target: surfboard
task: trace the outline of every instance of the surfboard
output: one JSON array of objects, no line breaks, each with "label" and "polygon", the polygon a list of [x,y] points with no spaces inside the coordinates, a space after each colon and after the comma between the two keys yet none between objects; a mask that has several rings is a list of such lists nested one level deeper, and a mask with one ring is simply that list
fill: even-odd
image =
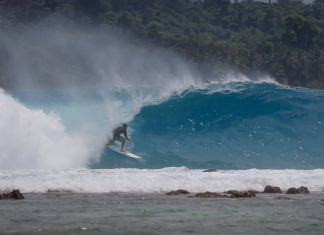
[{"label": "surfboard", "polygon": [[134,154],[127,151],[125,152],[121,152],[119,147],[118,147],[114,145],[109,145],[111,146],[107,146],[112,150],[128,157],[139,159],[142,158]]}]

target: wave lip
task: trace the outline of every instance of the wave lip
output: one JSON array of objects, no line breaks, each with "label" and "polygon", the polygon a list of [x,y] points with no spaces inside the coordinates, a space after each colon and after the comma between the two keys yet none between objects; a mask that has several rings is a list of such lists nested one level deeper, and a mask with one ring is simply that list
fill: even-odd
[{"label": "wave lip", "polygon": [[0,171],[0,191],[6,192],[17,188],[24,193],[70,192],[79,193],[114,193],[118,192],[127,193],[164,193],[168,191],[180,189],[185,189],[191,192],[203,192],[208,191],[221,192],[229,190],[254,190],[263,191],[266,185],[278,186],[283,190],[293,187],[305,186],[311,191],[322,191],[324,187],[324,169],[308,170],[260,170],[256,169],[242,170],[221,170],[217,172],[206,173],[201,170],[191,170],[186,167],[170,167],[159,169],[136,169],[132,168],[128,169],[77,169],[55,170],[35,170],[13,171]]}]

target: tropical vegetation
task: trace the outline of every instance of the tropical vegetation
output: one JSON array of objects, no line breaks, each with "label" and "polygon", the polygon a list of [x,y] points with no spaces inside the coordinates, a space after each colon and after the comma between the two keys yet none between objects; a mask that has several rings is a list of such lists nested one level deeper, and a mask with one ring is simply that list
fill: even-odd
[{"label": "tropical vegetation", "polygon": [[[231,65],[233,69],[248,74],[258,71],[267,73],[276,79],[279,83],[294,86],[299,86],[317,89],[324,89],[324,0],[316,0],[311,4],[305,4],[300,0],[278,0],[278,2],[256,2],[249,0],[231,2],[227,0],[32,0],[0,0],[0,30],[13,35],[19,35],[20,31],[37,24],[51,23],[51,30],[62,30],[64,25],[69,25],[77,30],[81,31],[88,27],[99,28],[108,34],[113,34],[128,39],[129,43],[139,44],[144,43],[166,47],[181,55],[206,76],[210,75],[216,68],[225,65]],[[7,56],[0,41],[0,86],[5,87],[8,80],[6,76]]]}]

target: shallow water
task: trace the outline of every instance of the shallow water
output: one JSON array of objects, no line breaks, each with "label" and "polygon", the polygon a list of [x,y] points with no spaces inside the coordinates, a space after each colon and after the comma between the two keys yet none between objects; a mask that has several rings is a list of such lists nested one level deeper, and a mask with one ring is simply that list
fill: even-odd
[{"label": "shallow water", "polygon": [[[258,194],[255,198],[235,199],[213,199],[189,198],[188,195],[170,196],[162,194],[128,194],[121,193],[117,194],[82,194],[53,192],[44,194],[25,194],[25,200],[17,201],[0,201],[1,216],[0,220],[1,234],[130,234],[232,234],[236,233],[245,234],[324,234],[324,213],[324,192],[312,192],[308,195]],[[279,200],[273,199],[280,196],[287,196],[293,200]]]}]

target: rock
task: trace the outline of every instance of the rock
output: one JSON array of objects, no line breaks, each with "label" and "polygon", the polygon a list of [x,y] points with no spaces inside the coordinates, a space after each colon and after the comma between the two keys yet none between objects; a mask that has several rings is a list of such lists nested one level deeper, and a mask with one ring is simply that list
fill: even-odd
[{"label": "rock", "polygon": [[255,194],[260,194],[262,192],[255,190],[249,190],[247,191]]},{"label": "rock", "polygon": [[268,184],[265,188],[263,193],[283,193],[279,187],[274,187],[269,185]]},{"label": "rock", "polygon": [[286,193],[287,194],[308,194],[310,193],[307,187],[301,186],[301,187],[297,189],[293,187],[294,188],[289,188]]},{"label": "rock", "polygon": [[285,197],[277,197],[279,198],[275,198],[273,199],[282,200],[291,200],[291,198]]},{"label": "rock", "polygon": [[255,193],[248,191],[238,191],[234,192],[231,196],[231,198],[236,198],[251,197],[255,197]]},{"label": "rock", "polygon": [[22,193],[21,194],[19,189],[16,190],[14,190],[11,192],[13,199],[25,199]]},{"label": "rock", "polygon": [[300,191],[297,189],[293,187],[294,188],[289,188],[286,193],[287,194],[300,194]]},{"label": "rock", "polygon": [[309,194],[310,193],[307,187],[301,186],[302,187],[298,188],[298,191],[302,194]]},{"label": "rock", "polygon": [[8,193],[0,194],[0,200],[3,199],[14,199],[16,200],[21,199],[25,199],[23,195],[24,194],[21,194],[19,189],[15,190],[12,190],[14,191]]},{"label": "rock", "polygon": [[225,195],[221,195],[215,192],[208,192],[208,191],[204,193],[199,193],[194,196],[194,197],[207,198],[230,198],[230,197]]},{"label": "rock", "polygon": [[9,193],[5,194],[0,194],[0,200],[9,199],[10,199],[10,197]]},{"label": "rock", "polygon": [[208,169],[206,170],[202,171],[204,172],[217,172],[217,170],[215,169]]},{"label": "rock", "polygon": [[49,190],[46,192],[51,193],[59,193],[63,191],[59,190]]},{"label": "rock", "polygon": [[[240,192],[237,190],[231,190],[227,191],[223,192],[223,193],[232,194],[236,192]],[[260,191],[252,190],[251,190],[246,191],[252,193],[256,194],[260,194],[261,192]]]},{"label": "rock", "polygon": [[186,190],[180,189],[176,191],[172,191],[165,194],[167,195],[177,195],[184,194],[188,194],[190,193]]},{"label": "rock", "polygon": [[225,191],[222,193],[232,194],[236,192],[238,192],[238,190],[228,190],[230,191]]}]

